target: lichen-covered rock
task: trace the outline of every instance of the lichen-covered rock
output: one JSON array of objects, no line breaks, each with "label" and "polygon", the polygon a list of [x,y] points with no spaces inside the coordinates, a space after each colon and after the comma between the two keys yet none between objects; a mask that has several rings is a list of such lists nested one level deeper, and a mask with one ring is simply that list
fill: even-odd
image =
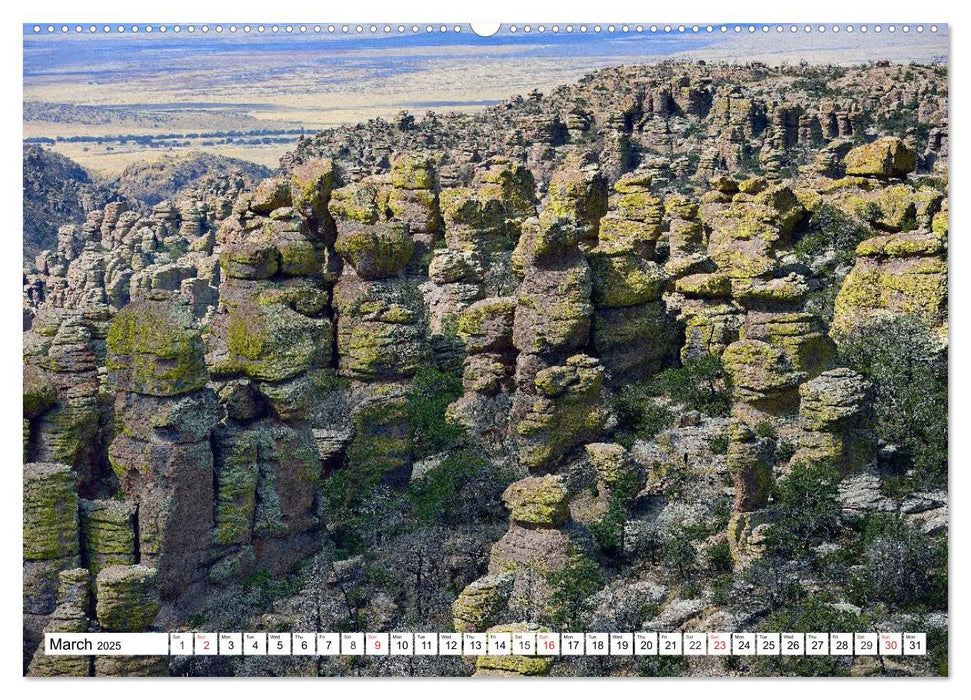
[{"label": "lichen-covered rock", "polygon": [[731,299],[733,291],[732,279],[725,275],[718,273],[698,273],[685,276],[678,279],[675,285],[676,290],[690,298],[721,299]]},{"label": "lichen-covered rock", "polygon": [[762,556],[765,551],[765,535],[776,519],[776,514],[772,511],[768,509],[754,512],[734,511],[729,518],[728,533],[728,540],[730,553],[737,569],[745,567]]},{"label": "lichen-covered rock", "polygon": [[722,272],[733,278],[746,278],[767,276],[774,272],[777,266],[776,255],[779,247],[787,244],[789,234],[806,212],[789,187],[778,185],[761,192],[749,201],[743,200],[726,207],[716,209],[707,222],[711,229],[708,247],[708,254]]},{"label": "lichen-covered rock", "polygon": [[[58,575],[59,585],[57,597],[57,606],[48,618],[44,628],[44,633],[84,633],[89,631],[90,622],[87,611],[90,607],[90,576],[87,569],[76,568],[63,571]],[[33,654],[25,675],[33,677],[81,677],[91,675],[91,656],[74,656],[46,655],[43,642]]]},{"label": "lichen-covered rock", "polygon": [[948,271],[946,245],[946,232],[926,234],[898,233],[862,242],[858,247],[856,263],[845,279],[836,297],[832,333],[837,337],[846,333],[856,326],[877,315],[888,313],[911,315],[917,317],[930,329],[941,336],[946,335],[948,293],[947,289]]},{"label": "lichen-covered rock", "polygon": [[770,441],[757,438],[750,428],[736,421],[732,426],[727,456],[728,469],[732,475],[735,487],[734,511],[739,512],[749,512],[758,510],[767,506],[773,485],[773,451]]},{"label": "lichen-covered rock", "polygon": [[394,187],[409,190],[433,189],[436,185],[435,169],[428,156],[413,154],[402,154],[395,157],[391,162],[390,173],[391,182]]},{"label": "lichen-covered rock", "polygon": [[600,396],[605,372],[596,359],[581,354],[568,358],[564,364],[548,367],[535,374],[533,391],[529,394],[518,393],[516,401],[521,408],[513,413],[523,416],[514,424],[520,463],[532,471],[538,471],[551,466],[568,451],[577,445],[595,438],[603,428],[607,415]]},{"label": "lichen-covered rock", "polygon": [[412,443],[407,399],[392,387],[383,387],[379,385],[373,388],[372,394],[363,401],[352,411],[351,418],[355,434],[347,450],[349,477],[352,483],[360,487],[372,486],[379,483],[397,487],[405,486],[410,479],[412,462]]},{"label": "lichen-covered rock", "polygon": [[581,348],[588,340],[593,308],[590,299],[592,289],[590,268],[584,259],[578,255],[557,265],[548,267],[529,267],[517,294],[517,306],[515,314],[513,339],[515,347],[522,352],[537,353]]},{"label": "lichen-covered rock", "polygon": [[740,333],[744,320],[744,315],[737,305],[715,301],[706,301],[695,304],[687,304],[681,309],[685,331],[685,339],[680,354],[683,361],[709,355],[721,355],[727,347],[740,338]]},{"label": "lichen-covered rock", "polygon": [[23,368],[23,417],[30,419],[37,418],[57,402],[57,393],[56,388],[46,373],[38,367],[24,363]]},{"label": "lichen-covered rock", "polygon": [[102,569],[112,565],[130,565],[135,563],[135,523],[136,515],[134,505],[128,502],[111,500],[81,500],[81,538],[85,559],[92,575],[97,575]]},{"label": "lichen-covered rock", "polygon": [[74,472],[69,466],[61,464],[31,463],[23,466],[23,559],[28,560],[76,560],[79,553],[78,518],[78,499],[75,482],[76,478]]},{"label": "lichen-covered rock", "polygon": [[829,368],[835,355],[835,345],[826,332],[823,324],[817,316],[806,312],[772,312],[750,311],[747,315],[744,328],[744,336],[746,340],[763,341],[784,351],[794,369],[805,373],[808,379]]},{"label": "lichen-covered rock", "polygon": [[[553,657],[547,656],[506,655],[502,656],[476,656],[476,670],[473,675],[477,677],[503,677],[548,676],[553,667]],[[524,623],[513,623],[491,627],[485,631],[489,633],[507,633],[512,639],[512,634],[523,632],[543,632],[548,630],[536,624]]]},{"label": "lichen-covered rock", "polygon": [[514,579],[511,573],[506,572],[498,574],[484,576],[474,581],[464,588],[451,606],[454,629],[458,632],[482,632],[498,622],[506,611]]},{"label": "lichen-covered rock", "polygon": [[429,358],[430,350],[425,332],[425,309],[420,291],[408,280],[384,280],[366,282],[352,276],[344,276],[334,289],[334,304],[337,314],[337,345],[340,369],[343,374],[362,379],[405,377],[413,375]]},{"label": "lichen-covered rock", "polygon": [[871,177],[904,177],[915,169],[916,162],[915,153],[897,137],[883,137],[871,143],[855,147],[846,154],[844,161],[847,176],[857,175]]},{"label": "lichen-covered rock", "polygon": [[622,480],[635,476],[637,469],[626,448],[616,443],[590,443],[585,446],[586,454],[596,473],[598,484],[608,490]]},{"label": "lichen-covered rock", "polygon": [[115,565],[103,569],[96,578],[96,612],[98,621],[104,631],[115,632],[140,632],[148,630],[153,624],[161,608],[158,591],[156,570],[142,565],[121,566]]},{"label": "lichen-covered rock", "polygon": [[594,249],[588,256],[592,274],[592,301],[599,308],[617,308],[634,306],[659,299],[668,280],[663,268],[655,262],[644,260],[634,254],[620,255],[605,255]]},{"label": "lichen-covered rock", "polygon": [[290,183],[284,178],[268,178],[260,183],[253,193],[250,202],[250,207],[255,213],[266,215],[279,208],[292,206]]},{"label": "lichen-covered rock", "polygon": [[273,382],[289,379],[310,370],[329,365],[332,346],[333,328],[329,319],[309,317],[282,304],[265,304],[244,302],[232,306],[214,316],[210,329],[207,362],[214,376],[242,375]]},{"label": "lichen-covered rock", "polygon": [[864,408],[870,394],[871,386],[861,375],[847,368],[838,368],[823,373],[814,379],[801,385],[799,391],[801,400],[799,414],[804,427],[810,430],[836,431],[854,423]]},{"label": "lichen-covered rock", "polygon": [[526,527],[554,528],[562,525],[568,517],[567,499],[568,494],[560,476],[547,475],[542,477],[528,477],[510,485],[503,494],[503,502],[510,511],[513,522]]},{"label": "lichen-covered rock", "polygon": [[652,375],[661,370],[666,362],[673,356],[679,341],[679,330],[675,318],[667,312],[664,302],[658,301],[627,307],[598,309],[593,319],[592,342],[597,355],[610,376],[611,383],[617,384],[631,378]]},{"label": "lichen-covered rock", "polygon": [[780,409],[793,408],[798,396],[797,389],[805,375],[794,368],[790,359],[782,349],[761,341],[747,339],[734,342],[725,349],[722,358],[725,368],[732,380],[733,392],[737,400],[755,405]]},{"label": "lichen-covered rock", "polygon": [[[290,190],[292,206],[315,225],[320,234],[331,234],[332,223],[329,219],[328,205],[332,191],[336,183],[336,174],[333,161],[329,159],[314,159],[296,166],[290,172]],[[326,242],[333,243],[331,235],[325,235]]]},{"label": "lichen-covered rock", "polygon": [[846,368],[838,368],[823,373],[818,377],[800,386],[800,424],[803,430],[798,439],[798,449],[792,459],[794,463],[809,463],[827,460],[840,465],[844,475],[873,463],[876,458],[877,437],[874,428],[871,386],[860,374]]},{"label": "lichen-covered rock", "polygon": [[402,272],[410,259],[414,250],[414,243],[406,224],[391,222],[380,222],[372,224],[362,224],[352,221],[338,223],[338,233],[335,249],[340,256],[350,264],[361,278],[367,280],[374,280],[397,276]]},{"label": "lichen-covered rock", "polygon": [[513,324],[516,307],[516,299],[512,297],[494,297],[475,302],[465,309],[459,316],[457,327],[457,334],[461,339],[468,354],[504,351],[512,348]]},{"label": "lichen-covered rock", "polygon": [[[570,236],[575,236],[575,240],[592,239],[597,237],[600,218],[606,214],[608,193],[606,179],[599,173],[579,168],[572,164],[568,163],[554,172],[548,187],[549,196],[540,217],[544,228],[554,222],[560,222],[571,231]],[[639,199],[631,206],[636,206],[640,203]],[[637,198],[637,194],[631,196]]]},{"label": "lichen-covered rock", "polygon": [[174,396],[198,390],[210,379],[204,360],[204,347],[200,332],[188,307],[170,298],[137,300],[120,311],[113,320],[107,338],[108,357],[107,366],[114,375],[116,385],[122,390],[153,396]]}]

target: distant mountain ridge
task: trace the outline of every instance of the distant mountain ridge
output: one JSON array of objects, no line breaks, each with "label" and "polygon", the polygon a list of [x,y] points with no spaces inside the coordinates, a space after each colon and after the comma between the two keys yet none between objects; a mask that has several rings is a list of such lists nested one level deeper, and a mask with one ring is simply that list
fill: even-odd
[{"label": "distant mountain ridge", "polygon": [[251,186],[272,173],[269,169],[247,161],[199,152],[194,152],[131,164],[114,181],[100,181],[75,161],[38,145],[25,144],[23,151],[23,256],[25,261],[31,259],[40,252],[55,245],[58,227],[65,224],[83,223],[88,212],[103,207],[110,201],[128,200],[131,207],[150,207],[174,196],[184,188],[200,184],[209,178],[237,170],[241,172],[245,181]]}]

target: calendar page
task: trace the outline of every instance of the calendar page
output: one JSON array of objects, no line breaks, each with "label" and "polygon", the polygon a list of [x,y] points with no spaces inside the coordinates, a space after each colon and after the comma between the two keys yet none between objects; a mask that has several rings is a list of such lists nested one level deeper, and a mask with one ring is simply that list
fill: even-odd
[{"label": "calendar page", "polygon": [[23,674],[32,677],[338,676],[583,677],[947,676],[948,672],[948,409],[949,34],[947,23],[853,23],[451,22],[234,22],[230,12],[219,22],[28,22],[22,26],[23,308]]}]

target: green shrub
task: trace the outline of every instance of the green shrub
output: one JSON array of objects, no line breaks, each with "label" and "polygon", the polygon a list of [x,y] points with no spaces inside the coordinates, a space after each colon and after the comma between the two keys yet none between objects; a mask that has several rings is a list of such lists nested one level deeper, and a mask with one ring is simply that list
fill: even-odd
[{"label": "green shrub", "polygon": [[947,552],[946,539],[929,537],[894,514],[875,514],[867,519],[862,539],[862,566],[854,568],[849,585],[852,599],[860,606],[883,601],[890,609],[913,608],[947,609]]},{"label": "green shrub", "polygon": [[653,395],[647,391],[647,385],[642,382],[625,386],[615,400],[614,407],[617,418],[617,428],[616,441],[630,450],[636,440],[651,440],[659,433],[668,428],[674,419],[674,414],[666,408],[657,404],[653,399]]},{"label": "green shrub", "polygon": [[755,427],[755,433],[759,438],[775,439],[779,436],[775,427],[770,420],[762,420]]},{"label": "green shrub", "polygon": [[670,426],[675,416],[672,411],[654,400],[663,397],[679,405],[685,410],[696,410],[709,416],[727,416],[732,405],[731,396],[726,383],[726,375],[720,357],[713,355],[706,355],[686,361],[682,367],[666,369],[651,380],[627,384],[615,399],[614,407],[617,418],[617,428],[616,441],[630,449],[635,440],[649,440]]},{"label": "green shrub", "polygon": [[472,449],[465,449],[450,455],[424,475],[410,484],[407,493],[412,512],[418,523],[423,524],[439,523],[450,524],[475,521],[492,521],[504,517],[504,512],[501,502],[501,494],[512,480],[512,475],[497,468],[479,452]]},{"label": "green shrub", "polygon": [[611,488],[608,500],[608,507],[603,517],[597,522],[590,524],[589,530],[600,547],[607,555],[617,556],[623,552],[624,538],[624,527],[628,518],[628,506],[632,499],[637,495],[640,485],[632,474],[623,474]]},{"label": "green shrub", "polygon": [[[759,626],[758,632],[799,632],[848,633],[864,631],[866,626],[859,616],[847,611],[834,607],[826,594],[818,594],[805,598],[772,612]],[[773,656],[757,657],[754,667],[762,675],[817,676],[848,676],[852,658],[837,656]]]},{"label": "green shrub", "polygon": [[775,507],[778,512],[777,520],[766,530],[765,540],[767,548],[771,553],[785,557],[805,556],[814,544],[831,539],[838,531],[840,523],[840,507],[837,499],[840,476],[839,466],[826,462],[811,464],[797,464],[786,478],[779,481],[776,486]]},{"label": "green shrub", "polygon": [[408,400],[408,413],[412,439],[414,457],[419,459],[444,450],[457,444],[464,435],[463,427],[446,422],[445,413],[448,406],[463,394],[461,378],[427,366],[419,370],[413,379],[407,394]]},{"label": "green shrub", "polygon": [[717,543],[708,550],[707,556],[708,566],[713,572],[720,573],[726,573],[733,570],[733,560],[731,555],[729,543],[725,540]]},{"label": "green shrub", "polygon": [[686,581],[694,569],[697,559],[697,551],[689,538],[679,533],[668,538],[664,545],[662,553],[662,562],[676,575],[676,579],[680,581]]},{"label": "green shrub", "polygon": [[836,264],[851,264],[855,258],[855,249],[860,242],[872,236],[873,232],[868,226],[829,203],[823,203],[813,213],[808,222],[806,230],[794,243],[794,251],[804,262],[831,250],[836,252]]},{"label": "green shrub", "polygon": [[786,440],[780,440],[777,444],[775,454],[776,461],[783,464],[788,463],[795,453],[796,451],[796,447],[793,443]]},{"label": "green shrub", "polygon": [[696,410],[709,416],[728,416],[732,404],[731,396],[726,383],[727,376],[720,357],[711,353],[687,360],[682,367],[664,370],[648,383],[647,392],[656,396],[664,396],[681,405],[687,410]]},{"label": "green shrub", "polygon": [[897,446],[913,464],[916,479],[927,487],[946,488],[947,480],[948,410],[947,359],[938,342],[920,322],[908,316],[895,316],[877,319],[859,325],[840,340],[840,356],[843,363],[859,372],[873,383],[877,431],[883,441]]},{"label": "green shrub", "polygon": [[604,587],[604,576],[601,567],[594,561],[588,557],[580,555],[574,555],[562,570],[549,572],[546,576],[547,582],[553,591],[546,608],[542,615],[544,621],[556,629],[577,629],[581,627],[583,615],[589,611],[588,598]]},{"label": "green shrub", "polygon": [[709,447],[713,454],[720,455],[726,455],[730,444],[730,440],[729,435],[721,434],[713,437],[708,441]]}]

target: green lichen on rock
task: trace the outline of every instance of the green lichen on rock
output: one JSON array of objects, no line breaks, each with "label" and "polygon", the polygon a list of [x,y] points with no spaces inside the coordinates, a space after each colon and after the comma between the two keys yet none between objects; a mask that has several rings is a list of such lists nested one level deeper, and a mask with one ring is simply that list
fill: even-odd
[{"label": "green lichen on rock", "polygon": [[512,520],[525,527],[555,528],[565,523],[568,516],[568,494],[561,477],[557,475],[548,475],[541,477],[528,477],[511,484],[502,495],[503,501],[510,511]]},{"label": "green lichen on rock", "polygon": [[377,187],[371,182],[361,181],[333,190],[328,205],[329,213],[339,222],[343,221],[370,224],[377,222],[381,216],[378,203],[379,193]]},{"label": "green lichen on rock", "polygon": [[604,377],[604,369],[596,359],[581,354],[569,357],[564,365],[558,365],[539,371],[534,381],[537,394],[534,398],[527,398],[529,409],[515,427],[519,445],[519,462],[534,472],[551,465],[577,444],[594,439],[602,430],[608,415],[600,397]]},{"label": "green lichen on rock", "polygon": [[269,381],[280,381],[291,378],[312,368],[324,366],[329,362],[333,329],[327,318],[311,318],[282,305],[262,305],[245,302],[215,316],[212,323],[209,362],[214,375],[223,376],[238,374]]},{"label": "green lichen on rock", "polygon": [[220,545],[241,544],[250,541],[256,507],[256,495],[259,476],[258,454],[259,436],[256,431],[247,430],[217,439],[214,460],[216,500],[214,514],[214,542]]},{"label": "green lichen on rock", "polygon": [[407,397],[391,395],[386,397],[377,396],[367,400],[354,410],[351,417],[354,429],[354,437],[347,450],[349,477],[352,483],[360,487],[371,486],[381,482],[400,483],[407,480],[411,464],[412,441],[409,420],[409,403]]},{"label": "green lichen on rock", "polygon": [[354,269],[361,278],[369,280],[397,276],[404,270],[414,251],[414,241],[410,235],[407,225],[393,222],[381,222],[371,225],[364,225],[353,222],[344,222],[338,225],[338,234],[335,249]]},{"label": "green lichen on rock", "polygon": [[619,308],[641,304],[659,299],[668,280],[663,268],[655,262],[645,260],[634,254],[618,255],[606,255],[594,250],[588,257],[592,273],[593,289],[592,299],[596,306],[606,308]]},{"label": "green lichen on rock", "polygon": [[758,401],[776,394],[796,390],[804,375],[794,369],[790,360],[783,349],[758,340],[739,340],[726,347],[721,359],[732,380],[732,385],[736,398],[742,401]]},{"label": "green lichen on rock", "polygon": [[229,278],[240,279],[265,279],[271,277],[279,271],[279,251],[270,241],[248,240],[224,246],[220,254],[220,267],[224,275]]},{"label": "green lichen on rock", "polygon": [[437,185],[435,169],[433,162],[427,155],[415,154],[400,154],[392,160],[390,170],[391,183],[394,187],[411,190],[426,189],[432,189]]},{"label": "green lichen on rock", "polygon": [[157,570],[140,565],[123,566],[117,565],[104,568],[96,577],[96,613],[99,624],[107,632],[139,632],[147,630],[151,627],[161,608],[157,583]]},{"label": "green lichen on rock", "polygon": [[51,560],[77,556],[79,552],[78,503],[75,472],[65,464],[29,463],[23,466],[23,559],[28,560]]},{"label": "green lichen on rock", "polygon": [[464,588],[451,606],[454,629],[458,632],[482,632],[498,622],[506,610],[514,579],[510,572],[484,576],[474,581]]},{"label": "green lichen on rock", "polygon": [[632,464],[628,452],[622,445],[615,443],[590,443],[585,446],[586,453],[597,475],[598,482],[609,487],[632,473]]},{"label": "green lichen on rock", "polygon": [[723,299],[732,298],[732,287],[731,280],[727,275],[716,273],[698,273],[680,278],[675,282],[675,290],[689,297],[698,298]]},{"label": "green lichen on rock", "polygon": [[204,359],[205,350],[201,335],[187,306],[172,300],[141,299],[127,306],[116,314],[109,329],[107,339],[107,368],[118,375],[122,386],[133,392],[157,396],[173,396],[197,390],[205,385],[209,378]]},{"label": "green lichen on rock", "polygon": [[38,417],[54,405],[57,399],[56,389],[46,372],[31,364],[23,363],[23,417],[30,419]]},{"label": "green lichen on rock", "polygon": [[916,157],[914,152],[897,137],[883,137],[871,143],[858,146],[849,151],[845,157],[846,174],[850,176],[880,177],[884,178],[905,176],[916,168]]},{"label": "green lichen on rock", "polygon": [[264,215],[268,215],[273,211],[282,207],[292,206],[290,183],[286,179],[282,178],[268,178],[259,184],[253,193],[250,202],[250,208],[253,212]]},{"label": "green lichen on rock", "polygon": [[292,206],[305,216],[321,220],[327,213],[327,208],[336,179],[336,175],[333,162],[329,159],[322,158],[311,160],[305,163],[294,166],[290,174],[290,191]]},{"label": "green lichen on rock", "polygon": [[135,505],[131,502],[111,500],[82,500],[80,510],[81,538],[86,564],[94,576],[105,567],[115,565],[130,565],[135,563]]},{"label": "green lichen on rock", "polygon": [[512,335],[516,301],[514,297],[493,297],[475,302],[459,314],[457,325],[457,334],[462,340],[467,352],[491,352],[510,349],[512,345]]},{"label": "green lichen on rock", "polygon": [[769,440],[757,438],[753,431],[743,424],[736,421],[732,426],[727,455],[727,465],[735,484],[735,503],[734,508],[736,512],[751,512],[765,507],[769,501],[773,484],[773,451]]}]

